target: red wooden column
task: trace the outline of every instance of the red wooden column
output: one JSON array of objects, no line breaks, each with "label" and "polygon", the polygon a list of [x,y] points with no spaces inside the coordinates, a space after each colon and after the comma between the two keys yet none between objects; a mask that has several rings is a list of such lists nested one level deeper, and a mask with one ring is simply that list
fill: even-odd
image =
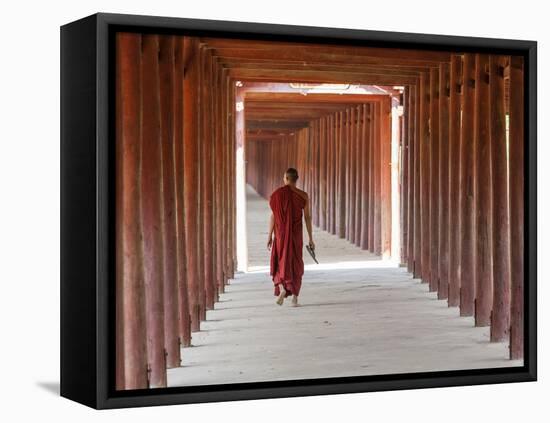
[{"label": "red wooden column", "polygon": [[203,115],[202,120],[203,135],[201,138],[201,142],[203,150],[203,181],[201,193],[202,197],[204,222],[203,226],[204,248],[203,258],[204,262],[204,278],[205,310],[203,318],[205,318],[206,309],[213,309],[216,298],[215,292],[214,256],[213,258],[215,241],[213,231],[214,217],[213,198],[214,194],[213,175],[214,166],[213,159],[213,131],[211,87],[213,86],[212,75],[212,57],[207,49],[203,57],[202,72],[204,79],[203,88],[201,92],[202,108]]},{"label": "red wooden column", "polygon": [[423,146],[421,135],[420,114],[421,92],[425,95],[425,89],[420,90],[424,80],[420,77],[415,87],[414,120],[414,135],[415,139],[414,146],[414,160],[415,164],[414,171],[414,225],[414,243],[413,247],[414,253],[414,263],[413,274],[414,278],[422,278],[422,225],[421,204],[422,200],[421,179],[421,154]]},{"label": "red wooden column", "polygon": [[315,155],[316,163],[315,169],[316,181],[315,187],[316,203],[316,225],[321,228],[322,212],[322,157],[322,150],[321,119],[316,120],[316,121],[316,157]]},{"label": "red wooden column", "polygon": [[439,197],[440,193],[439,180],[439,145],[440,141],[439,132],[439,68],[432,68],[430,71],[430,100],[429,140],[430,181],[429,194],[429,202],[430,206],[429,215],[429,241],[430,256],[429,285],[429,291],[437,291],[439,280]]},{"label": "red wooden column", "polygon": [[221,271],[218,289],[219,292],[225,292],[226,279],[227,271],[226,267],[227,257],[226,243],[227,229],[227,209],[228,205],[227,198],[227,189],[226,178],[228,166],[227,159],[227,140],[228,134],[226,122],[227,116],[226,79],[226,74],[225,69],[221,68],[219,75],[220,105],[220,147],[217,153],[220,157],[220,206],[221,210],[220,215],[220,232],[217,241],[219,247],[216,252],[220,255],[219,260],[221,268],[220,273]]},{"label": "red wooden column", "polygon": [[184,95],[183,97],[184,73],[183,69],[184,61],[184,37],[175,37],[175,66],[174,89],[174,113],[175,161],[176,195],[177,258],[178,297],[179,307],[179,335],[181,345],[185,347],[190,346],[191,342],[191,320],[189,308],[188,278],[186,254],[186,243],[184,213],[185,212],[184,199],[184,136],[183,111]]},{"label": "red wooden column", "polygon": [[419,119],[420,137],[419,141],[420,147],[420,193],[421,197],[420,202],[421,234],[421,272],[422,282],[428,283],[430,279],[431,262],[430,257],[430,189],[431,184],[430,175],[430,147],[429,124],[430,94],[430,75],[423,73],[420,78],[420,98]]},{"label": "red wooden column", "polygon": [[184,188],[184,218],[186,241],[187,278],[189,294],[189,309],[191,317],[191,325],[192,331],[198,331],[200,327],[200,315],[199,278],[200,274],[198,254],[198,189],[199,178],[197,165],[198,157],[198,112],[197,108],[198,84],[198,47],[196,39],[189,37],[185,37],[185,50],[184,65],[185,69],[184,86]]},{"label": "red wooden column", "polygon": [[409,209],[408,205],[409,197],[410,180],[409,175],[410,152],[409,129],[409,121],[408,116],[409,112],[409,108],[408,104],[410,95],[410,86],[405,86],[402,99],[402,104],[404,111],[402,123],[401,149],[400,154],[401,159],[400,174],[401,184],[400,195],[401,199],[400,204],[401,236],[400,243],[401,247],[400,258],[400,263],[405,264],[409,267],[408,253],[409,213]]},{"label": "red wooden column", "polygon": [[320,217],[319,226],[321,229],[326,230],[327,226],[327,165],[326,167],[327,159],[326,124],[326,120],[323,116],[319,121],[319,146],[320,150],[319,157],[319,174],[320,178],[319,193]]},{"label": "red wooden column", "polygon": [[377,140],[375,118],[376,120],[376,103],[371,103],[369,113],[369,132],[370,130],[369,139],[369,214],[368,219],[369,223],[368,246],[369,251],[374,253],[375,249],[375,210],[376,206],[375,197],[375,186],[376,160],[375,153],[376,149],[375,147]]},{"label": "red wooden column", "polygon": [[329,195],[328,199],[329,207],[329,232],[332,234],[336,234],[335,214],[336,206],[336,183],[335,179],[336,173],[336,150],[335,115],[333,114],[328,117],[329,125],[328,133],[329,137],[328,141],[329,149],[329,156],[328,160],[329,170]]},{"label": "red wooden column", "polygon": [[[216,298],[219,298],[219,293],[224,292],[223,273],[223,247],[221,244],[222,235],[223,217],[222,207],[223,201],[222,186],[223,188],[223,165],[222,161],[223,143],[223,133],[222,116],[221,114],[223,101],[221,88],[222,68],[215,60],[212,91],[214,96],[214,108],[213,112],[214,118],[214,132],[215,136],[213,157],[214,163],[214,216],[215,220],[213,236],[215,240],[214,249],[214,266],[215,288]],[[247,141],[243,140],[247,149]]]},{"label": "red wooden column", "polygon": [[350,107],[350,154],[349,156],[350,160],[349,164],[350,170],[350,175],[349,190],[350,194],[349,209],[348,239],[352,244],[355,243],[355,236],[356,196],[356,158],[358,153],[357,150],[357,115],[355,107]]},{"label": "red wooden column", "polygon": [[175,186],[175,159],[174,154],[175,140],[173,128],[174,110],[174,36],[159,36],[159,62],[161,137],[162,181],[162,203],[163,243],[164,259],[163,263],[164,299],[164,324],[165,346],[167,354],[166,363],[168,368],[178,367],[180,365],[179,316],[177,272],[177,244]]},{"label": "red wooden column", "polygon": [[141,219],[140,204],[141,200],[140,179],[141,156],[140,151],[140,120],[133,118],[140,115],[141,93],[141,74],[140,70],[141,36],[133,33],[118,33],[116,40],[117,45],[116,54],[116,126],[116,243],[117,247],[116,262],[116,390],[147,388],[147,360],[144,282],[141,239]]},{"label": "red wooden column", "polygon": [[197,144],[198,159],[195,165],[198,169],[198,188],[196,194],[198,203],[197,216],[197,227],[198,252],[197,250],[198,278],[199,320],[205,320],[206,314],[204,255],[205,250],[204,229],[205,224],[204,219],[204,198],[205,194],[204,179],[205,166],[204,155],[204,115],[205,117],[203,100],[205,88],[205,79],[203,63],[204,61],[204,53],[205,49],[203,44],[198,41],[198,55],[196,59],[198,68],[198,95],[195,100],[197,104],[197,138],[196,140]]},{"label": "red wooden column", "polygon": [[337,204],[338,209],[337,218],[338,221],[337,230],[338,235],[341,239],[345,237],[346,229],[345,213],[346,211],[346,166],[347,146],[345,140],[345,129],[344,112],[338,112],[338,133],[339,142],[338,140],[339,148],[338,173],[338,189]]},{"label": "red wooden column", "polygon": [[323,117],[324,125],[324,156],[325,178],[324,200],[325,206],[325,222],[324,231],[330,232],[330,165],[330,125],[329,116]]},{"label": "red wooden column", "polygon": [[409,175],[408,198],[408,241],[407,245],[408,251],[408,255],[407,270],[413,274],[415,266],[415,252],[414,248],[415,242],[415,221],[416,217],[415,210],[417,199],[415,193],[417,159],[416,155],[417,151],[416,128],[416,97],[417,85],[409,85],[406,107],[407,112],[406,116],[408,123],[408,137]]},{"label": "red wooden column", "polygon": [[[215,254],[216,260],[215,268],[217,289],[217,293],[223,293],[225,289],[223,260],[224,258],[223,242],[224,208],[224,197],[223,193],[224,169],[225,164],[223,160],[224,156],[223,151],[224,151],[223,108],[224,101],[222,87],[222,81],[223,75],[221,67],[217,64],[216,68],[214,85],[216,105],[215,115],[216,135],[216,144],[214,160],[215,164],[215,193],[216,199],[215,212],[216,216],[215,235],[216,243],[215,241],[216,250]],[[261,186],[258,184],[257,189],[260,194]]]},{"label": "red wooden column", "polygon": [[492,198],[491,185],[491,173],[489,105],[489,80],[488,76],[489,56],[482,54],[476,54],[475,105],[476,118],[474,122],[475,132],[475,154],[474,158],[475,162],[475,220],[476,234],[475,241],[475,279],[476,283],[475,296],[475,326],[490,326],[493,293],[492,292],[492,235],[491,202]]},{"label": "red wooden column", "polygon": [[320,217],[319,190],[320,183],[319,172],[319,153],[320,149],[319,134],[319,121],[315,120],[312,127],[313,137],[313,204],[313,224],[319,227]]},{"label": "red wooden column", "polygon": [[460,145],[461,139],[461,127],[460,123],[461,109],[461,92],[463,91],[462,74],[462,57],[454,54],[451,58],[450,70],[449,126],[449,220],[452,223],[449,228],[449,273],[448,306],[453,307],[460,305],[460,274],[459,272],[461,260],[460,244],[461,238],[461,224],[460,189],[461,149]]},{"label": "red wooden column", "polygon": [[306,173],[307,171],[306,187],[307,187],[306,191],[309,195],[310,204],[312,201],[313,177],[313,166],[312,159],[313,155],[312,146],[312,131],[311,126],[305,128],[305,137],[306,147]]},{"label": "red wooden column", "polygon": [[230,99],[230,92],[233,88],[229,82],[229,77],[226,69],[224,69],[223,86],[224,110],[224,159],[225,163],[224,172],[224,186],[223,190],[224,194],[224,227],[223,243],[224,259],[224,284],[228,285],[231,271],[230,266],[232,259],[230,230],[231,222],[231,165],[230,160],[231,138],[231,131],[230,124],[232,105]]},{"label": "red wooden column", "polygon": [[345,132],[346,154],[346,200],[346,211],[345,238],[349,241],[350,237],[351,217],[351,182],[352,178],[351,173],[351,158],[353,154],[352,139],[352,131],[351,120],[352,122],[351,110],[346,108]]},{"label": "red wooden column", "polygon": [[380,104],[380,180],[380,223],[381,227],[380,234],[380,254],[389,258],[391,255],[391,221],[392,215],[391,192],[391,143],[392,139],[391,130],[391,97],[387,96]]},{"label": "red wooden column", "polygon": [[357,122],[356,123],[356,137],[357,141],[356,164],[356,168],[355,207],[355,245],[361,246],[361,222],[363,210],[362,209],[362,171],[363,163],[362,161],[364,144],[363,143],[363,121],[364,117],[362,107],[360,104],[356,109]]},{"label": "red wooden column", "polygon": [[163,251],[161,218],[162,168],[161,156],[162,148],[160,140],[159,68],[158,61],[159,36],[146,34],[142,38],[142,58],[141,62],[142,82],[141,100],[142,134],[141,202],[143,245],[143,259],[146,305],[147,348],[150,371],[149,380],[150,387],[166,387],[166,363],[164,339],[163,265]]},{"label": "red wooden column", "polygon": [[439,183],[440,187],[439,196],[439,250],[438,254],[439,258],[439,270],[438,299],[444,299],[448,298],[449,277],[449,233],[454,224],[449,220],[450,212],[449,155],[449,118],[450,96],[450,63],[441,63],[439,71],[439,160]]},{"label": "red wooden column", "polygon": [[224,169],[223,189],[224,199],[224,208],[223,212],[224,216],[223,237],[224,267],[224,285],[229,284],[230,272],[230,263],[232,259],[232,254],[230,248],[231,243],[230,236],[231,214],[230,191],[230,168],[231,128],[229,127],[231,107],[229,95],[231,88],[229,82],[229,77],[227,73],[227,69],[224,69],[223,76],[223,84],[224,114],[223,120],[224,124],[224,142],[223,146],[224,152],[224,159],[225,164]]},{"label": "red wooden column", "polygon": [[330,160],[331,172],[329,195],[330,210],[331,216],[330,229],[330,233],[335,234],[337,233],[337,192],[338,182],[337,178],[338,166],[338,154],[337,131],[337,114],[335,113],[329,116],[329,130],[330,136],[329,140],[331,151],[331,156]]},{"label": "red wooden column", "polygon": [[229,151],[230,157],[230,177],[229,181],[230,185],[231,222],[230,229],[230,237],[231,241],[230,248],[231,256],[229,277],[233,280],[237,265],[237,256],[236,221],[237,211],[236,200],[237,196],[236,167],[237,137],[236,139],[236,107],[235,84],[231,78],[229,82],[230,102],[231,107],[230,112],[230,119],[229,117],[231,140]]},{"label": "red wooden column", "polygon": [[510,239],[508,185],[508,164],[506,146],[506,118],[504,98],[504,69],[506,65],[506,57],[502,56],[490,55],[489,60],[489,70],[490,92],[489,96],[490,118],[491,170],[492,186],[492,231],[493,253],[493,299],[491,321],[491,341],[498,342],[507,340],[509,334],[510,312]]},{"label": "red wooden column", "polygon": [[325,118],[325,128],[326,150],[326,217],[326,231],[331,233],[332,223],[332,208],[331,204],[332,178],[332,167],[333,163],[332,158],[331,121],[331,116],[328,114]]},{"label": "red wooden column", "polygon": [[468,53],[464,55],[463,64],[462,118],[460,149],[460,223],[461,248],[460,269],[461,280],[460,297],[460,315],[465,316],[470,316],[474,314],[475,285],[474,257],[475,251],[475,220],[474,209],[475,205],[474,196],[474,163],[475,151],[474,134],[475,92],[475,56]]},{"label": "red wooden column", "polygon": [[375,131],[374,158],[374,242],[374,253],[378,255],[382,255],[382,197],[381,193],[382,181],[382,162],[383,124],[383,109],[382,102],[377,102],[375,106],[375,115],[374,119]]},{"label": "red wooden column", "polygon": [[369,200],[369,139],[370,132],[368,128],[368,116],[370,108],[370,104],[361,104],[362,112],[361,141],[362,142],[361,175],[361,226],[360,247],[364,250],[368,249],[368,237],[369,227],[368,222]]},{"label": "red wooden column", "polygon": [[523,83],[524,73],[523,57],[512,56],[510,70],[509,136],[509,147],[510,167],[509,184],[510,202],[510,222],[511,292],[510,331],[510,359],[520,359],[524,357],[524,230],[524,182],[525,178],[524,173],[524,87]]}]

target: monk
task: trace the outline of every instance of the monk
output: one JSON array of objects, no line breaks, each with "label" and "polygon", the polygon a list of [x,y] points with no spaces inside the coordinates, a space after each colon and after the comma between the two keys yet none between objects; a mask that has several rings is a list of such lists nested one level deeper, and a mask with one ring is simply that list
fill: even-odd
[{"label": "monk", "polygon": [[285,298],[292,295],[292,306],[298,306],[298,296],[300,291],[302,276],[304,272],[304,265],[302,256],[303,240],[302,216],[304,217],[309,238],[309,246],[314,249],[315,245],[313,241],[311,216],[309,198],[307,193],[297,188],[298,173],[296,169],[288,168],[283,177],[284,185],[273,192],[270,197],[269,204],[272,211],[269,226],[267,248],[271,250],[270,269],[270,274],[274,283],[274,294],[277,298],[276,303],[281,306]]}]

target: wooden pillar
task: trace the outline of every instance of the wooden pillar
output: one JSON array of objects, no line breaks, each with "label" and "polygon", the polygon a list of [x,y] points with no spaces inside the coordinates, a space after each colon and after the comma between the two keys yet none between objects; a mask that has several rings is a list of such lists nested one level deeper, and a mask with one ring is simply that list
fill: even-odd
[{"label": "wooden pillar", "polygon": [[[215,234],[216,240],[215,245],[216,267],[216,275],[217,293],[223,293],[225,289],[223,261],[224,257],[223,244],[223,230],[224,220],[223,216],[224,200],[223,190],[224,172],[224,168],[225,164],[223,160],[224,142],[223,117],[222,113],[223,109],[222,73],[222,69],[218,65],[216,69],[214,85],[216,105],[215,116],[216,135],[215,162],[215,186],[216,204],[215,211],[216,217]],[[262,192],[263,187],[258,183],[257,188],[258,193]]]},{"label": "wooden pillar", "polygon": [[330,156],[328,160],[329,168],[329,199],[328,197],[329,205],[329,232],[332,234],[336,234],[336,218],[335,214],[336,210],[336,167],[337,163],[336,150],[336,142],[335,115],[333,114],[329,116],[329,128],[328,132],[329,138],[329,148]]},{"label": "wooden pillar", "polygon": [[203,57],[202,69],[202,73],[204,77],[203,88],[201,93],[202,120],[203,135],[201,138],[201,142],[203,150],[203,182],[201,191],[203,207],[203,217],[204,223],[203,227],[204,247],[203,257],[204,263],[204,281],[205,309],[203,317],[205,319],[206,309],[213,309],[216,298],[215,291],[215,282],[213,253],[215,241],[213,237],[213,224],[214,219],[213,198],[214,193],[213,178],[214,163],[213,162],[213,116],[211,99],[212,75],[212,59],[208,50],[206,50]]},{"label": "wooden pillar", "polygon": [[383,150],[383,144],[384,140],[383,133],[384,120],[383,116],[384,112],[384,107],[382,102],[377,102],[375,109],[375,134],[376,138],[374,155],[375,159],[375,175],[374,198],[375,203],[374,242],[374,250],[375,254],[380,255],[382,254],[382,233],[383,229],[382,224],[382,215],[383,211],[382,198],[382,182],[383,174],[382,170]]},{"label": "wooden pillar", "polygon": [[231,215],[230,224],[230,240],[231,238],[230,249],[231,256],[229,278],[233,280],[237,265],[237,244],[236,233],[237,229],[236,224],[237,209],[236,202],[237,195],[236,158],[237,149],[236,126],[236,101],[234,83],[230,78],[228,87],[230,95],[230,103],[231,107],[230,112],[230,128],[231,140],[229,148],[230,168],[229,182],[230,186],[230,211]]},{"label": "wooden pillar", "polygon": [[340,111],[338,114],[339,149],[339,168],[338,172],[339,176],[338,199],[338,235],[341,239],[345,237],[345,232],[346,224],[345,220],[346,204],[346,166],[347,146],[345,140],[345,123],[344,112]]},{"label": "wooden pillar", "polygon": [[436,291],[439,283],[439,197],[440,193],[439,180],[439,145],[440,141],[439,134],[439,68],[432,68],[430,71],[430,100],[429,139],[430,181],[429,194],[429,202],[430,206],[429,215],[429,232],[430,266],[428,283],[429,282],[429,291]]},{"label": "wooden pillar", "polygon": [[227,285],[231,276],[231,265],[233,257],[231,247],[232,243],[231,238],[231,221],[232,217],[231,194],[231,158],[232,130],[230,125],[232,117],[232,111],[234,106],[231,102],[230,94],[233,88],[229,82],[230,79],[227,73],[227,69],[224,69],[224,74],[223,87],[225,108],[224,123],[225,130],[224,155],[225,164],[226,162],[224,177],[224,187],[225,203],[224,214],[225,218],[224,231],[224,283]]},{"label": "wooden pillar", "polygon": [[228,157],[228,143],[229,133],[227,124],[228,114],[227,81],[227,74],[226,69],[222,69],[220,77],[221,109],[221,126],[222,130],[221,137],[221,149],[220,153],[222,162],[222,167],[221,171],[222,175],[221,179],[222,213],[221,234],[218,242],[221,244],[220,255],[221,253],[222,277],[221,284],[224,290],[228,280],[228,268],[227,270],[228,254],[227,248],[228,240],[228,225],[229,227],[228,210],[229,206],[227,178],[229,166]]},{"label": "wooden pillar", "polygon": [[420,102],[419,117],[420,137],[419,141],[420,147],[420,193],[421,197],[420,206],[421,230],[421,273],[422,281],[426,283],[430,281],[430,269],[431,271],[430,254],[430,189],[431,185],[430,174],[430,146],[429,123],[430,97],[430,75],[422,73],[420,80]]},{"label": "wooden pillar", "polygon": [[320,215],[319,227],[323,230],[327,230],[327,181],[326,152],[327,148],[326,135],[326,120],[324,117],[319,120],[319,146],[320,150],[319,155],[319,193]]},{"label": "wooden pillar", "polygon": [[314,153],[313,160],[314,177],[313,184],[313,223],[317,226],[319,226],[321,220],[321,216],[320,209],[321,211],[320,200],[320,179],[320,152],[321,148],[320,144],[319,127],[319,120],[315,120],[313,127],[313,149]]},{"label": "wooden pillar", "polygon": [[346,198],[345,217],[345,237],[348,241],[350,238],[350,222],[351,206],[350,208],[351,200],[351,155],[353,154],[353,150],[351,144],[351,111],[348,107],[345,112],[345,132],[346,154],[345,170],[346,174],[346,193],[345,200]]},{"label": "wooden pillar", "polygon": [[375,197],[375,181],[376,167],[375,146],[377,142],[376,126],[375,122],[376,116],[376,103],[371,103],[369,114],[369,158],[369,217],[368,215],[369,223],[368,246],[369,251],[374,253],[375,249],[375,210],[376,206]]},{"label": "wooden pillar", "polygon": [[360,247],[364,250],[368,249],[368,237],[369,227],[368,222],[369,200],[369,169],[370,165],[369,160],[369,137],[370,133],[368,129],[368,113],[371,105],[363,104],[361,105],[362,111],[362,119],[361,134],[362,149],[361,153],[362,157],[361,176],[361,226]]},{"label": "wooden pillar", "polygon": [[441,63],[439,73],[439,184],[440,188],[439,193],[439,250],[438,254],[439,260],[439,268],[438,299],[448,299],[449,275],[449,233],[451,228],[455,226],[449,219],[450,214],[449,151],[449,118],[450,96],[450,63]]},{"label": "wooden pillar", "polygon": [[158,56],[159,42],[158,35],[148,35],[143,35],[141,68],[142,74],[142,95],[141,99],[142,133],[141,203],[143,244],[143,259],[146,305],[147,345],[148,359],[150,371],[149,382],[151,388],[166,386],[166,363],[164,339],[163,266],[163,253],[161,215],[162,170],[160,132],[159,75]]},{"label": "wooden pillar", "polygon": [[524,153],[525,149],[524,140],[524,66],[522,57],[512,56],[510,70],[509,139],[509,152],[510,162],[509,171],[510,217],[511,295],[510,328],[510,359],[522,359],[524,355],[524,258],[525,254],[524,245],[524,202],[525,198],[524,185],[525,178],[524,171]]},{"label": "wooden pillar", "polygon": [[162,229],[164,258],[163,264],[164,308],[164,324],[165,346],[167,354],[166,363],[168,368],[180,367],[179,316],[177,273],[177,245],[175,185],[175,159],[174,155],[175,139],[173,130],[174,108],[174,36],[159,36],[159,52],[160,112],[162,171],[162,215],[163,231]]},{"label": "wooden pillar", "polygon": [[140,117],[141,91],[141,70],[140,66],[141,44],[141,35],[132,33],[118,33],[116,40],[117,44],[116,55],[116,116],[116,246],[116,390],[147,388],[147,359],[145,303],[141,237],[141,190],[140,171],[141,165],[140,132]]},{"label": "wooden pillar", "polygon": [[380,234],[380,253],[385,258],[391,257],[391,228],[392,214],[391,191],[391,142],[392,144],[391,115],[392,101],[390,95],[380,103],[381,110],[380,113],[380,210],[380,223],[381,227]]},{"label": "wooden pillar", "polygon": [[406,264],[409,269],[408,259],[409,245],[408,237],[409,227],[409,208],[408,204],[409,198],[410,179],[409,174],[410,152],[409,129],[409,108],[410,86],[405,86],[402,103],[404,112],[402,124],[400,158],[401,156],[400,177],[401,181],[400,186],[400,195],[401,199],[400,206],[401,234],[400,245],[401,245],[400,260],[400,264]]},{"label": "wooden pillar", "polygon": [[350,138],[349,143],[350,149],[349,160],[349,194],[350,192],[349,204],[348,241],[355,244],[355,226],[356,204],[356,168],[357,146],[357,129],[356,122],[357,114],[355,108],[351,106],[350,111]]},{"label": "wooden pillar", "polygon": [[475,146],[475,182],[474,186],[475,196],[476,231],[475,244],[475,279],[476,283],[475,296],[475,326],[490,326],[493,293],[492,292],[492,234],[491,203],[492,199],[491,180],[491,159],[489,110],[489,76],[488,72],[489,60],[488,54],[476,54],[475,105],[475,136],[474,140]]},{"label": "wooden pillar", "polygon": [[335,235],[338,233],[338,162],[339,158],[338,153],[339,148],[338,139],[337,114],[335,113],[331,115],[330,123],[331,139],[330,139],[332,151],[331,159],[332,165],[331,190],[330,200],[332,204],[332,208],[331,212],[332,216],[331,233]]},{"label": "wooden pillar", "polygon": [[407,98],[407,111],[406,116],[408,123],[408,153],[409,159],[408,166],[409,170],[408,201],[408,255],[407,269],[410,273],[414,273],[415,253],[414,247],[415,243],[415,222],[416,216],[415,211],[415,207],[417,200],[415,193],[416,176],[417,158],[416,122],[415,116],[416,112],[416,97],[417,85],[410,85]]},{"label": "wooden pillar", "polygon": [[510,308],[510,239],[508,185],[508,167],[506,139],[506,117],[504,99],[504,69],[506,65],[506,58],[502,56],[490,55],[489,60],[489,70],[490,92],[489,98],[490,116],[490,128],[492,195],[492,232],[493,254],[493,302],[491,320],[491,342],[501,342],[508,339]]},{"label": "wooden pillar", "polygon": [[461,149],[460,145],[461,139],[461,126],[460,122],[461,110],[461,93],[463,92],[462,73],[462,57],[454,54],[451,58],[450,70],[449,126],[449,220],[454,223],[449,226],[449,275],[448,304],[451,308],[460,305],[460,272],[461,254],[460,250],[461,232],[461,221],[460,190]]},{"label": "wooden pillar", "polygon": [[415,88],[414,121],[414,135],[415,139],[414,146],[414,161],[415,165],[414,170],[414,229],[414,259],[413,274],[414,278],[422,278],[422,225],[421,204],[422,200],[421,179],[421,154],[423,146],[421,135],[420,114],[421,90],[425,97],[425,89],[420,89],[424,83],[423,78],[419,78]]},{"label": "wooden pillar", "polygon": [[184,52],[185,44],[184,37],[175,37],[175,67],[174,90],[174,109],[175,165],[176,189],[176,209],[177,245],[177,267],[178,289],[179,315],[179,333],[181,345],[185,347],[190,346],[191,342],[191,320],[189,308],[189,296],[187,262],[186,258],[187,254],[186,242],[184,213],[185,209],[184,200],[184,139],[183,108],[184,98],[183,93],[184,85],[183,81],[184,77],[183,67],[184,63]]},{"label": "wooden pillar", "polygon": [[465,316],[474,315],[475,281],[474,260],[475,248],[475,242],[474,209],[475,205],[474,196],[474,169],[475,145],[474,140],[475,86],[475,56],[468,53],[464,55],[463,64],[462,118],[460,149],[460,231],[461,241],[460,275],[461,279],[460,298],[460,315]]},{"label": "wooden pillar", "polygon": [[360,104],[356,109],[356,141],[357,148],[355,161],[356,161],[355,170],[356,168],[355,207],[355,246],[361,246],[361,223],[363,210],[362,209],[362,168],[364,165],[362,161],[364,145],[363,142],[363,122],[364,116],[362,112],[362,107]]},{"label": "wooden pillar", "polygon": [[204,107],[203,100],[205,89],[205,78],[203,65],[204,59],[204,45],[198,41],[198,54],[196,58],[198,70],[198,95],[195,99],[197,112],[197,119],[196,123],[197,127],[197,149],[198,159],[195,165],[198,169],[198,181],[196,195],[198,204],[197,213],[197,233],[198,249],[197,253],[198,279],[198,300],[199,304],[198,311],[199,321],[205,320],[206,316],[205,281],[204,255],[205,251],[204,228],[205,224],[204,219],[204,198],[205,194],[204,177],[205,169],[204,150],[205,146],[204,121],[205,114],[203,110]]},{"label": "wooden pillar", "polygon": [[185,69],[184,86],[184,195],[184,217],[187,253],[187,278],[189,294],[189,307],[191,318],[191,325],[192,331],[198,331],[200,327],[200,313],[199,278],[200,274],[198,254],[198,198],[197,191],[199,180],[197,163],[199,155],[197,142],[198,138],[197,128],[198,122],[197,98],[198,94],[198,51],[197,40],[191,37],[185,37],[185,50],[184,65]]}]

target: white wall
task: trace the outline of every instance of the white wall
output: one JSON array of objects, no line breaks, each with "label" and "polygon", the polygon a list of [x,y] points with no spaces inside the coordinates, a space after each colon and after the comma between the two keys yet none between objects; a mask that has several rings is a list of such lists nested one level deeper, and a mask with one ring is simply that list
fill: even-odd
[{"label": "white wall", "polygon": [[[538,414],[547,416],[548,367],[544,361],[540,365],[540,382],[532,383],[391,392],[135,409],[96,413],[51,393],[58,382],[59,361],[59,26],[97,11],[351,28],[539,40],[539,98],[549,94],[548,76],[550,72],[548,49],[549,36],[547,14],[542,11],[544,3],[530,0],[488,2],[464,0],[452,3],[400,0],[388,2],[346,1],[316,3],[281,0],[270,2],[221,1],[107,0],[59,2],[20,1],[3,2],[1,33],[0,100],[2,107],[0,131],[0,190],[2,201],[0,209],[0,266],[2,289],[0,300],[0,364],[1,415],[4,421],[19,421],[28,418],[90,421],[100,418],[119,423],[127,421],[177,421],[194,422],[219,420],[245,422],[297,421],[320,422],[346,419],[373,422],[415,421],[434,422],[494,421],[499,422],[542,421]],[[550,275],[547,267],[540,268],[539,307],[540,358],[544,350],[548,357],[548,322],[550,305],[547,285]],[[548,220],[541,218],[550,215],[548,194],[539,197],[539,239],[550,239]],[[539,127],[539,156],[550,160],[547,118]],[[550,166],[540,166],[539,185],[550,179]],[[539,262],[547,261],[547,243],[539,243]],[[547,116],[550,112],[547,102],[540,102],[539,116]]]}]

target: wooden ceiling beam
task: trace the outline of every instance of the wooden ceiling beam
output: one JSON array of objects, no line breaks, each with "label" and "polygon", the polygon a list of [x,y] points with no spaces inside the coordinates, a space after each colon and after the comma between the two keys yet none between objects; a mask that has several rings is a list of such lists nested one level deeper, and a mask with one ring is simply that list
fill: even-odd
[{"label": "wooden ceiling beam", "polygon": [[373,75],[360,73],[311,71],[307,70],[301,71],[277,71],[261,69],[229,69],[228,75],[236,80],[255,81],[288,82],[321,83],[343,83],[373,85],[399,85],[412,84],[416,83],[417,78],[410,76]]},{"label": "wooden ceiling beam", "polygon": [[[288,65],[281,65],[277,63],[266,63],[264,64],[252,64],[230,65],[222,65],[232,69],[238,70],[245,69],[243,70],[257,69],[289,72],[296,71],[312,71],[336,73],[357,73],[373,75],[379,75],[406,76],[419,77],[419,71],[413,71],[403,70],[399,68],[390,70],[373,67],[357,66],[352,67],[348,66],[304,66],[300,64]],[[429,68],[420,68],[423,70],[429,70]]]},{"label": "wooden ceiling beam", "polygon": [[387,97],[387,95],[375,94],[352,94],[322,93],[309,93],[305,95],[298,93],[270,92],[247,92],[245,95],[245,102],[281,102],[304,103],[364,103],[377,101],[381,101]]},{"label": "wooden ceiling beam", "polygon": [[310,63],[306,64],[299,62],[277,61],[266,60],[262,61],[247,59],[229,59],[219,58],[218,62],[223,66],[229,68],[240,68],[245,69],[254,68],[285,69],[302,69],[325,71],[335,71],[366,72],[377,74],[387,74],[416,75],[420,72],[429,71],[430,67],[426,66],[403,66],[381,65],[347,64]]},{"label": "wooden ceiling beam", "polygon": [[450,52],[430,50],[409,49],[397,48],[387,48],[363,46],[353,46],[336,44],[287,42],[275,41],[251,40],[220,38],[202,38],[201,41],[204,42],[207,48],[211,48],[219,51],[224,50],[232,50],[236,49],[254,51],[274,51],[286,50],[295,53],[301,53],[306,51],[315,53],[319,52],[327,54],[342,54],[366,57],[389,58],[405,58],[413,60],[428,61],[450,61]]},{"label": "wooden ceiling beam", "polygon": [[246,119],[246,128],[249,130],[272,130],[276,131],[287,130],[294,130],[302,128],[308,126],[309,122],[308,119],[300,121],[299,120],[293,121],[280,121],[264,120],[260,120]]},{"label": "wooden ceiling beam", "polygon": [[313,64],[345,64],[380,65],[400,65],[426,67],[438,67],[442,61],[409,59],[398,56],[391,58],[351,55],[341,52],[338,54],[331,54],[323,52],[315,52],[310,50],[306,50],[299,52],[284,49],[268,50],[255,50],[227,49],[221,50],[213,49],[211,51],[214,57],[218,57],[222,60],[229,59],[240,59],[269,60],[274,62],[283,61],[301,63],[306,65]]}]

